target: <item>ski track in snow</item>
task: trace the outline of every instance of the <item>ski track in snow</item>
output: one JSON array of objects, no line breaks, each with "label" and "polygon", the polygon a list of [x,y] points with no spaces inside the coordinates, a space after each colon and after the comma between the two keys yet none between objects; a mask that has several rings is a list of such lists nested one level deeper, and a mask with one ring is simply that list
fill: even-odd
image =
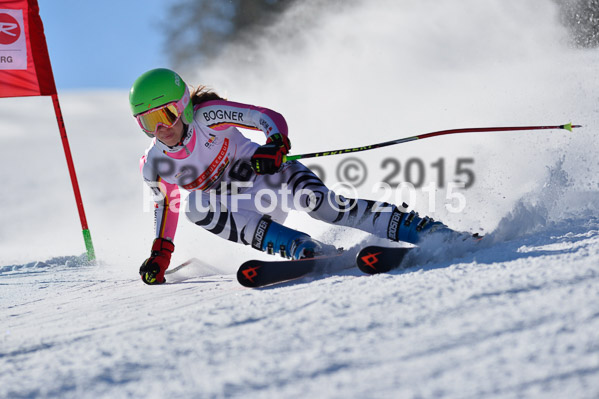
[{"label": "ski track in snow", "polygon": [[[579,123],[585,127],[572,132],[516,133],[450,136],[360,154],[371,174],[358,195],[381,200],[370,188],[393,171],[380,165],[389,156],[401,161],[402,171],[389,179],[402,182],[409,158],[421,159],[428,183],[444,167],[446,184],[456,179],[456,160],[468,158],[477,182],[464,193],[465,211],[451,214],[444,206],[449,194],[448,186],[437,188],[431,216],[457,228],[487,235],[479,244],[442,246],[431,238],[405,260],[407,269],[370,277],[341,264],[323,274],[252,291],[236,283],[234,269],[250,257],[267,256],[213,236],[180,218],[172,266],[194,256],[221,272],[191,265],[167,277],[169,284],[148,288],[136,273],[153,240],[151,206],[139,174],[138,161],[149,141],[131,117],[126,92],[61,93],[61,102],[99,264],[87,266],[83,256],[62,256],[81,253],[83,244],[49,98],[3,99],[0,109],[0,179],[3,183],[3,210],[0,230],[0,398],[559,398],[599,398],[599,175],[597,49],[569,49],[556,3],[548,0],[463,0],[402,2],[383,0],[375,2],[342,2],[327,12],[304,0],[257,39],[254,47],[232,46],[213,64],[198,69],[197,76],[183,76],[191,84],[207,84],[232,100],[267,106],[284,114],[289,124],[295,153],[362,145],[426,132],[460,127]],[[333,229],[293,214],[288,224],[336,245],[352,247],[363,238],[357,234]],[[329,157],[320,163],[331,184],[340,158]],[[424,215],[430,199],[420,191],[408,203]],[[100,122],[111,114],[110,124]]]}]

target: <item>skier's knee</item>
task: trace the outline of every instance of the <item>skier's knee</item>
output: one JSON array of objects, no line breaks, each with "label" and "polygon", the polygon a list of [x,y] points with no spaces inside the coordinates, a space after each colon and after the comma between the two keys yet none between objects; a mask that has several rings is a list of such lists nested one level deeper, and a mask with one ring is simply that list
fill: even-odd
[{"label": "skier's knee", "polygon": [[210,199],[203,195],[196,195],[193,192],[188,198],[185,210],[185,214],[188,220],[196,224],[204,220],[209,216],[214,214],[216,210],[216,205],[210,203]]},{"label": "skier's knee", "polygon": [[328,191],[325,193],[320,192],[312,197],[312,201],[307,210],[308,215],[317,220],[335,224],[341,220],[345,214],[351,212],[357,205],[356,199],[349,199],[339,196],[332,191]]}]

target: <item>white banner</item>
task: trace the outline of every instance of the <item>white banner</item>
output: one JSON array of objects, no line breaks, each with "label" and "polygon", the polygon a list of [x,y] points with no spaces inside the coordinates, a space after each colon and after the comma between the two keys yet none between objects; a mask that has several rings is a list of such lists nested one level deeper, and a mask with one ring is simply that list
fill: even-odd
[{"label": "white banner", "polygon": [[0,70],[27,70],[27,45],[22,10],[6,9],[0,9]]}]

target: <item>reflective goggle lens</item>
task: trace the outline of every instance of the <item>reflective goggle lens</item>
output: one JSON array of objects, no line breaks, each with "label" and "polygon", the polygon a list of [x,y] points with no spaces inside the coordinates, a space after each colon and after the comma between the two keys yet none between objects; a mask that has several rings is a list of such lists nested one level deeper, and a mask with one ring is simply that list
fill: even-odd
[{"label": "reflective goggle lens", "polygon": [[148,133],[154,133],[159,125],[162,124],[168,127],[172,127],[177,121],[181,115],[173,102],[162,107],[137,115],[136,118],[141,128]]}]

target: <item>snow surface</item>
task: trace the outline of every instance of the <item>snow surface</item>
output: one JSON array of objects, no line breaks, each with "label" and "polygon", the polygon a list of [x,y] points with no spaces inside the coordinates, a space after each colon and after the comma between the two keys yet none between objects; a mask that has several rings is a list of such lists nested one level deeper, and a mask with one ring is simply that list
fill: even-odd
[{"label": "snow surface", "polygon": [[[317,16],[312,2],[303,2],[256,44],[259,51],[230,50],[212,67],[186,73],[186,81],[209,84],[233,100],[259,104],[279,110],[288,118],[295,153],[364,144],[456,127],[577,123],[585,126],[572,133],[558,131],[449,136],[373,151],[360,157],[369,165],[369,178],[356,194],[378,199],[371,187],[389,172],[378,167],[384,157],[421,158],[427,165],[443,156],[450,181],[458,157],[475,158],[476,185],[465,191],[466,209],[456,214],[446,210],[448,188],[438,188],[432,210],[425,192],[418,192],[410,205],[456,228],[482,232],[487,237],[477,245],[441,246],[431,240],[407,260],[408,270],[367,277],[341,263],[322,274],[255,291],[238,286],[233,274],[241,261],[264,254],[216,238],[181,219],[172,265],[194,256],[201,261],[168,276],[170,284],[151,288],[141,283],[136,271],[151,247],[153,224],[150,203],[139,174],[138,159],[149,142],[130,117],[126,92],[61,92],[61,102],[99,264],[86,265],[81,234],[49,98],[3,99],[0,103],[0,176],[4,190],[0,237],[0,398],[135,398],[139,397],[222,398],[320,397],[327,398],[599,398],[599,167],[597,50],[571,50],[553,1],[479,0],[356,2]],[[325,241],[352,248],[367,238],[363,234],[333,229],[294,212],[288,223]],[[342,157],[321,161],[330,185]],[[220,271],[211,274],[202,263]]]}]

